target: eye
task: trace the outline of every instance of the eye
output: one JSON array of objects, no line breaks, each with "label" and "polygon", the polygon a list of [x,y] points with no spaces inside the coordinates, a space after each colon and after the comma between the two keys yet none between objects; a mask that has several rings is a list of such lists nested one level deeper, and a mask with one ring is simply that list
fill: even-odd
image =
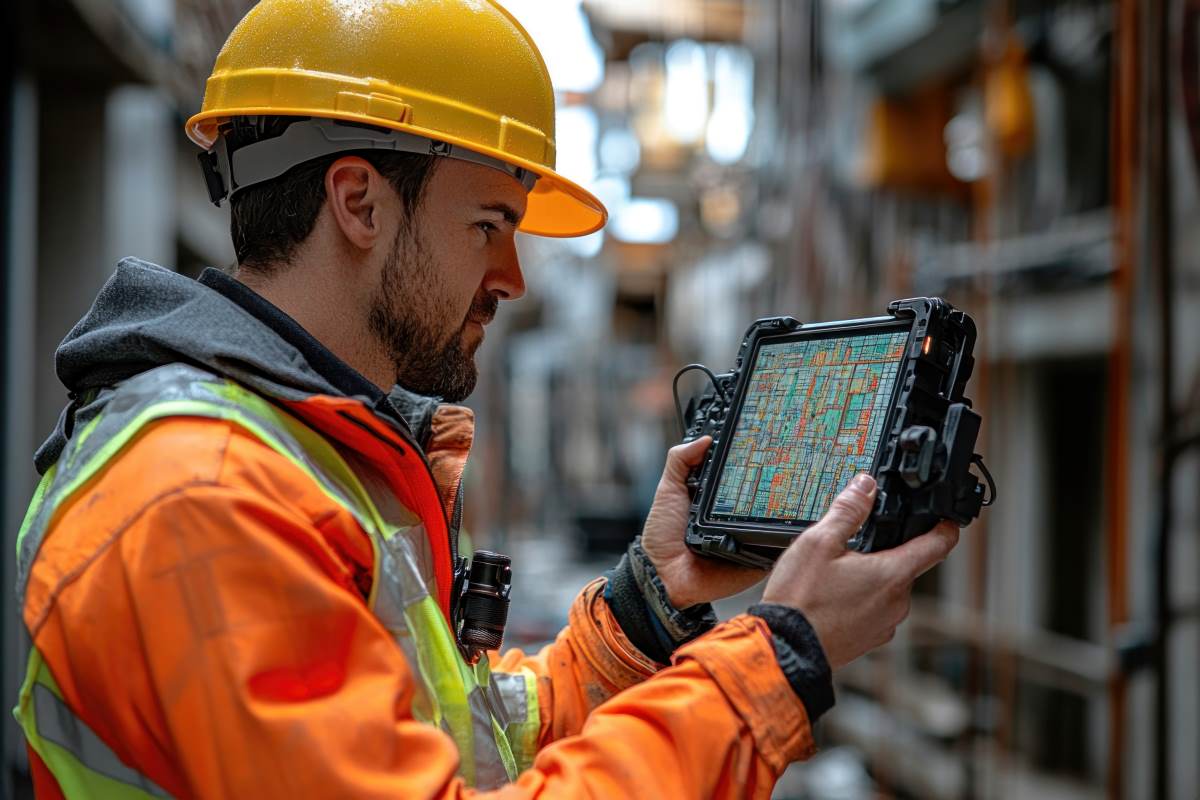
[{"label": "eye", "polygon": [[475,225],[486,234],[484,235],[490,235],[491,233],[498,232],[499,228],[493,223],[489,221],[480,221]]}]

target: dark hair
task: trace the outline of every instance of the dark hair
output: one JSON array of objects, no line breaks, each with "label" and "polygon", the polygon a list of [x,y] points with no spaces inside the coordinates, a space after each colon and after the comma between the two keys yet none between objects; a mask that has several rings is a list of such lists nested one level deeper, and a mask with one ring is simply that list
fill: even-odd
[{"label": "dark hair", "polygon": [[[366,159],[390,183],[400,197],[405,214],[411,216],[419,207],[423,192],[432,174],[437,156],[383,151],[347,151],[301,163],[277,178],[239,191],[231,200],[231,234],[238,265],[263,275],[274,274],[291,258],[297,248],[312,232],[319,212],[326,198],[324,178],[329,166],[339,158],[353,154]],[[258,117],[254,118],[236,118],[221,130],[232,150],[251,143],[280,135],[290,124],[305,118],[287,117]]]}]

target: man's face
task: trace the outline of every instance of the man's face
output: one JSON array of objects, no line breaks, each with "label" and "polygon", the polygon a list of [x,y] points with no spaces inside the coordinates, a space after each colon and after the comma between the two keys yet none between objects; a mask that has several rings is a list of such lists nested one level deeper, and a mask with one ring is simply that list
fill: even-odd
[{"label": "man's face", "polygon": [[473,392],[478,374],[473,358],[484,337],[484,326],[494,318],[499,301],[523,296],[525,287],[515,246],[515,230],[526,209],[526,194],[519,182],[497,170],[446,158],[435,166],[418,210],[398,232],[382,269],[380,283],[370,304],[369,323],[371,333],[386,347],[395,365],[397,382],[412,391],[457,403]]}]

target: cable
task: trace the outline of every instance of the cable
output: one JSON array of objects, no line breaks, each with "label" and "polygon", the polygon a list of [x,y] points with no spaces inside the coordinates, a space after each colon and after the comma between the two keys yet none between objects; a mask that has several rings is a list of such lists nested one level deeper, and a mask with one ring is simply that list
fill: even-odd
[{"label": "cable", "polygon": [[683,367],[675,374],[672,385],[675,408],[682,435],[686,435],[687,428],[679,398],[678,389],[678,379],[688,371],[696,370],[704,372],[709,378],[713,386],[723,403],[728,404],[726,396],[713,372],[707,366],[697,363],[693,363]]},{"label": "cable", "polygon": [[978,454],[974,454],[971,462],[979,467],[986,481],[989,491],[987,499],[980,504],[985,507],[993,505],[996,499],[996,487],[992,476],[990,472],[984,464],[982,455]]}]

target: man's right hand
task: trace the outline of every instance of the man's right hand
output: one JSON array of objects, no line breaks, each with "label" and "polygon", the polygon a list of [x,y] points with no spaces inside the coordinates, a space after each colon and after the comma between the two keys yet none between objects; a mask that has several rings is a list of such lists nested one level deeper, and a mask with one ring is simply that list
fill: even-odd
[{"label": "man's right hand", "polygon": [[948,521],[894,549],[867,554],[846,549],[846,545],[870,515],[876,492],[874,479],[860,474],[840,493],[822,519],[797,538],[780,557],[772,571],[762,598],[764,603],[776,603],[800,609],[816,633],[831,668],[836,669],[892,639],[897,626],[908,614],[913,580],[947,557],[959,538],[958,524]]}]

